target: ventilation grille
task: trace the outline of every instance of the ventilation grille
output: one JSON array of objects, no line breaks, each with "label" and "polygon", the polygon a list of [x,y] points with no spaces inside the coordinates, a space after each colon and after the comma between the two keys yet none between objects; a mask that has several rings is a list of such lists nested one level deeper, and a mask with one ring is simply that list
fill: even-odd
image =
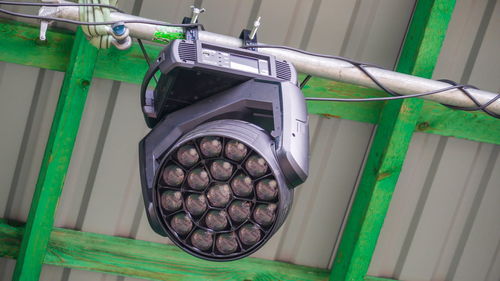
[{"label": "ventilation grille", "polygon": [[197,59],[196,47],[195,45],[191,43],[181,42],[179,45],[179,56],[181,60],[186,61],[196,61]]},{"label": "ventilation grille", "polygon": [[277,61],[276,62],[276,69],[277,77],[284,80],[291,80],[291,72],[289,64],[285,62]]}]

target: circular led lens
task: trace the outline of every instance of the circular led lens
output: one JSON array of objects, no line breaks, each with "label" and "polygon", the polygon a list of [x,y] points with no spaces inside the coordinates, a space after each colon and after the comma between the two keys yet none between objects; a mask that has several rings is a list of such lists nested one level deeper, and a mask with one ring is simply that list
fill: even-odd
[{"label": "circular led lens", "polygon": [[181,184],[183,182],[184,178],[184,171],[179,167],[175,165],[169,165],[164,169],[163,174],[163,179],[166,184],[170,186],[177,186]]},{"label": "circular led lens", "polygon": [[208,173],[202,168],[196,168],[189,173],[187,180],[189,187],[190,187],[196,190],[201,190],[205,188],[208,184],[210,179],[209,178]]},{"label": "circular led lens", "polygon": [[252,192],[254,187],[251,178],[246,175],[242,173],[234,177],[231,182],[231,186],[233,191],[236,196],[246,197],[250,195]]},{"label": "circular led lens", "polygon": [[217,237],[216,242],[216,246],[217,250],[223,254],[230,254],[235,252],[238,248],[238,244],[236,236],[234,233],[224,233],[226,234],[221,234]]},{"label": "circular led lens", "polygon": [[161,199],[161,204],[164,209],[171,212],[174,211],[178,210],[182,205],[183,200],[181,192],[177,191],[167,191],[162,194]]},{"label": "circular led lens", "polygon": [[240,161],[246,156],[247,152],[247,147],[242,143],[235,140],[231,140],[226,144],[225,149],[225,153],[228,158],[235,161]]},{"label": "circular led lens", "polygon": [[239,236],[242,243],[246,245],[253,245],[258,242],[261,238],[261,233],[257,226],[250,224],[245,224],[239,231]]},{"label": "circular led lens", "polygon": [[249,218],[251,210],[250,211],[251,204],[250,202],[244,201],[235,201],[229,206],[228,211],[229,215],[234,222],[239,223],[243,222],[244,221]]},{"label": "circular led lens", "polygon": [[208,212],[208,213],[205,217],[205,222],[208,228],[215,230],[221,230],[226,228],[228,223],[227,219],[227,215],[225,211],[219,211],[213,210]]},{"label": "circular led lens", "polygon": [[256,189],[257,197],[262,200],[270,201],[275,199],[278,193],[278,185],[275,179],[263,179],[257,183]]},{"label": "circular led lens", "polygon": [[219,155],[221,153],[222,149],[222,144],[219,137],[203,137],[200,142],[200,149],[203,155],[207,157],[215,157]]},{"label": "circular led lens", "polygon": [[189,216],[184,213],[179,213],[172,218],[171,222],[171,226],[177,234],[184,235],[190,232],[193,226],[193,224]]},{"label": "circular led lens", "polygon": [[245,166],[248,172],[254,177],[258,177],[262,176],[267,172],[268,166],[268,165],[264,158],[261,157],[256,155],[251,155],[248,159],[245,164]]},{"label": "circular led lens", "polygon": [[229,162],[221,160],[217,160],[212,163],[210,167],[210,171],[213,177],[218,180],[225,180],[229,179],[233,171],[233,167]]},{"label": "circular led lens", "polygon": [[186,208],[189,212],[191,214],[194,216],[198,216],[204,213],[207,208],[206,200],[205,195],[196,194],[192,194],[187,197],[185,204],[186,204]]},{"label": "circular led lens", "polygon": [[192,145],[186,145],[181,147],[180,147],[178,151],[177,152],[177,158],[180,163],[181,164],[187,167],[189,167],[195,164],[199,160],[199,156],[197,151],[195,147]]},{"label": "circular led lens", "polygon": [[254,211],[253,216],[254,219],[259,225],[263,226],[267,226],[271,225],[274,220],[277,207],[277,205],[275,204],[260,204],[258,205],[257,205]]},{"label": "circular led lens", "polygon": [[231,198],[231,192],[229,186],[230,185],[225,184],[217,183],[208,189],[207,197],[211,205],[215,207],[225,207]]},{"label": "circular led lens", "polygon": [[198,229],[198,230],[194,231],[194,232],[191,237],[191,242],[193,246],[203,251],[206,251],[212,248],[213,238],[211,233],[207,231]]}]

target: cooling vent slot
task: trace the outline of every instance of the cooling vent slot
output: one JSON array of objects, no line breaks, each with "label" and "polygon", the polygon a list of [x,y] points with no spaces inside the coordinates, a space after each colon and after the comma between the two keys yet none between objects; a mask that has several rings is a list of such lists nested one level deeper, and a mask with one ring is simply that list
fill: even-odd
[{"label": "cooling vent slot", "polygon": [[182,43],[179,43],[179,49],[178,47],[179,52],[179,56],[181,60],[186,61],[197,61],[196,45],[194,44],[184,42],[180,42]]},{"label": "cooling vent slot", "polygon": [[291,72],[289,64],[285,62],[277,61],[276,62],[276,69],[277,77],[284,80],[291,80]]}]

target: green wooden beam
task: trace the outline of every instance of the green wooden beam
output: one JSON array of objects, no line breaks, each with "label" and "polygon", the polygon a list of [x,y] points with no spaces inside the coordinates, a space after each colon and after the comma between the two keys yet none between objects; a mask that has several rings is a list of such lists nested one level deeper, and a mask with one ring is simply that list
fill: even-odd
[{"label": "green wooden beam", "polygon": [[0,61],[2,61],[53,70],[60,71],[65,71],[68,65],[69,60],[74,39],[74,34],[68,31],[57,29],[49,29],[47,32],[48,41],[44,42],[38,41],[39,31],[38,27],[5,19],[0,19],[0,36],[2,39],[2,44],[0,44]]},{"label": "green wooden beam", "polygon": [[[423,103],[419,98],[401,101],[392,101],[386,104],[383,108],[376,132],[346,226],[332,268],[330,280],[341,280],[360,281],[365,279],[386,214],[415,128],[417,124]],[[456,0],[419,0],[417,4],[405,41],[397,68],[398,71],[428,78],[431,77],[442,45]]]},{"label": "green wooden beam", "polygon": [[[74,35],[63,30],[51,29],[47,32],[47,44],[40,44],[37,40],[39,31],[38,27],[7,20],[0,20],[0,33],[3,39],[0,48],[0,61],[15,63],[59,71],[64,71],[67,67]],[[425,101],[417,127],[417,131],[461,138],[477,141],[500,144],[500,120],[479,112],[467,112],[450,109],[431,101]],[[129,50],[120,51],[113,48],[99,51],[94,77],[138,84],[142,81],[143,76],[148,68],[138,45],[134,44]],[[324,116],[377,124],[384,102],[347,103],[308,101],[308,109],[311,114],[316,114]],[[357,98],[386,96],[383,92],[355,85],[317,78],[312,78],[303,90],[305,96]],[[158,46],[146,45],[150,57],[156,57],[162,47]]]},{"label": "green wooden beam", "polygon": [[78,29],[68,65],[61,89],[58,101],[38,178],[20,250],[14,273],[13,280],[38,280],[53,225],[55,211],[61,193],[79,126],[92,76],[97,55],[97,49],[90,45],[82,31]]},{"label": "green wooden beam", "polygon": [[[345,119],[361,122],[371,123],[374,124],[378,121],[379,115],[385,103],[383,102],[372,102],[354,103],[336,102],[314,101],[307,101],[308,113],[329,117]],[[323,97],[352,98],[383,97],[388,95],[381,91],[341,82],[333,81],[315,77],[310,79],[306,86],[302,90],[306,97]],[[301,81],[305,75],[299,75]]]},{"label": "green wooden beam", "polygon": [[489,116],[483,113],[475,112],[474,113],[460,110],[451,109],[435,102],[425,101],[416,127],[416,131],[421,132],[461,138],[474,141],[490,143],[500,145],[500,120]]},{"label": "green wooden beam", "polygon": [[[46,264],[83,270],[87,270],[138,278],[143,278],[151,280],[174,280],[178,281],[215,280],[245,280],[249,281],[270,280],[300,280],[321,281],[329,279],[327,270],[274,261],[252,258],[247,258],[232,262],[212,262],[199,259],[184,252],[175,246],[111,236],[58,228],[54,228],[47,250],[44,262]],[[17,258],[24,226],[21,224],[0,219],[0,256],[10,258]]]}]

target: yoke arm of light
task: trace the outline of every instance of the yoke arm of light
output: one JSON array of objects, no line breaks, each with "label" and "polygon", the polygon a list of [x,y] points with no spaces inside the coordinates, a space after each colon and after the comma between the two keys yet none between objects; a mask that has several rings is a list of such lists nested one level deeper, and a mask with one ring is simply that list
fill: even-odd
[{"label": "yoke arm of light", "polygon": [[[278,58],[292,63],[299,72],[314,76],[363,86],[374,89],[380,89],[371,79],[350,63],[340,60],[327,58],[323,58],[282,49],[260,48],[260,52],[273,55]],[[375,67],[371,67],[367,70],[379,81],[389,89],[402,95],[409,95],[438,90],[449,87],[449,83],[409,75]],[[159,26],[154,24],[126,23],[132,37],[151,41],[159,34],[173,32],[184,32],[183,28]],[[461,107],[476,107],[473,101],[458,89],[454,89],[441,93],[425,96],[423,98],[449,105]],[[240,47],[244,44],[241,39],[205,31],[199,31],[199,39],[204,42],[233,47]],[[499,94],[470,88],[466,90],[481,104],[485,104]],[[79,20],[79,7],[58,7],[57,17],[75,20]],[[148,20],[148,19],[118,12],[111,12],[109,17],[113,21],[136,20]],[[500,98],[489,105],[487,109],[500,115]]]}]

